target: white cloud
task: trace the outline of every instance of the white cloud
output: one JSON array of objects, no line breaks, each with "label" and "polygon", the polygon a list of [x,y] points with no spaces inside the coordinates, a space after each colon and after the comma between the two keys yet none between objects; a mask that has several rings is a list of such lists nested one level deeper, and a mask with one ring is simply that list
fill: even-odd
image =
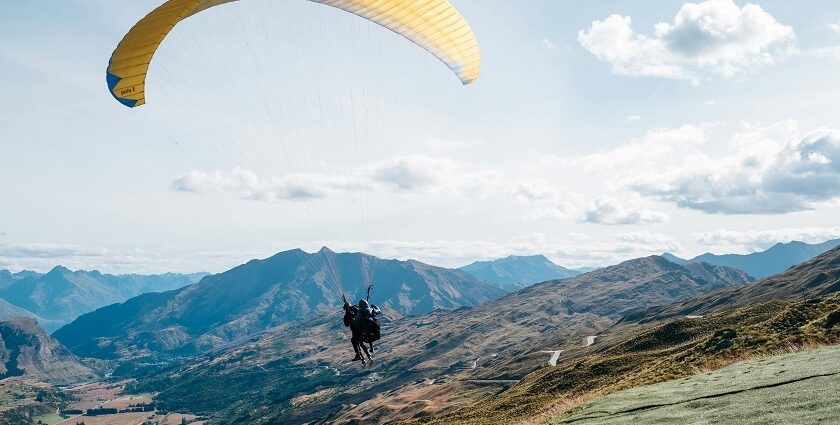
[{"label": "white cloud", "polygon": [[526,202],[542,202],[553,203],[560,202],[564,197],[556,186],[545,180],[530,180],[517,182],[511,185],[509,190],[518,200]]},{"label": "white cloud", "polygon": [[384,184],[400,190],[411,191],[444,184],[459,173],[458,164],[453,160],[446,158],[435,158],[419,155],[408,156],[389,159],[369,166],[365,178],[369,178],[376,182]]},{"label": "white cloud", "polygon": [[713,247],[716,251],[725,252],[752,252],[765,249],[779,242],[801,241],[808,243],[820,243],[831,239],[840,238],[840,227],[821,228],[815,227],[801,227],[799,228],[783,228],[771,230],[755,231],[740,231],[725,229],[720,229],[695,235],[699,243]]},{"label": "white cloud", "polygon": [[687,154],[699,154],[698,147],[706,142],[706,126],[685,125],[677,128],[654,129],[647,132],[644,137],[634,139],[629,142],[609,150],[603,150],[594,154],[570,158],[552,159],[566,166],[579,166],[589,171],[607,174],[614,174],[614,177],[622,177],[632,173],[628,171],[639,172],[661,169],[662,165],[679,159]]},{"label": "white cloud", "polygon": [[228,173],[218,170],[210,172],[205,172],[193,170],[176,178],[172,184],[173,190],[196,193],[221,192],[233,192],[245,199],[273,201],[278,200],[302,200],[325,197],[329,191],[354,189],[359,190],[371,190],[362,182],[357,182],[343,177],[312,173],[288,175],[263,179],[254,172],[236,167]]},{"label": "white cloud", "polygon": [[588,207],[584,212],[582,221],[590,223],[613,225],[644,224],[664,223],[668,218],[666,214],[659,212],[648,210],[638,207],[628,208],[616,199],[608,197],[599,197],[592,201]]},{"label": "white cloud", "polygon": [[380,193],[399,193],[450,192],[481,196],[504,185],[503,178],[496,170],[475,170],[467,165],[448,158],[439,158],[422,155],[409,155],[385,160],[346,170],[335,169],[330,173],[300,173],[281,176],[263,177],[252,171],[236,167],[228,172],[217,170],[209,172],[194,170],[177,177],[172,184],[173,190],[194,193],[224,192],[233,193],[244,199],[267,201],[288,200],[304,200],[327,197],[341,193],[373,192]]},{"label": "white cloud", "polygon": [[681,161],[678,167],[672,167],[637,178],[630,186],[641,194],[672,202],[679,206],[709,213],[738,214],[778,214],[813,209],[816,203],[827,201],[840,197],[840,130],[821,128],[801,136],[796,136],[786,141],[775,141],[771,139],[743,137],[734,143],[735,155],[716,159],[704,155],[691,157],[690,161]]},{"label": "white cloud", "polygon": [[827,24],[828,28],[836,34],[840,34],[840,21],[839,21],[835,23],[831,23]]},{"label": "white cloud", "polygon": [[208,271],[221,272],[255,258],[266,258],[279,251],[300,247],[314,253],[324,244],[336,251],[365,252],[384,258],[413,259],[444,267],[458,267],[474,261],[500,258],[510,255],[544,254],[559,264],[570,267],[611,265],[626,260],[668,251],[677,252],[682,248],[669,236],[648,232],[629,232],[598,240],[587,234],[573,233],[552,238],[540,233],[504,240],[388,240],[293,242],[286,241],[253,251],[221,251],[191,252],[170,248],[149,250],[131,249],[116,249],[57,244],[0,245],[0,269],[48,271],[59,264],[75,270],[98,270],[109,273],[151,273]]},{"label": "white cloud", "polygon": [[270,250],[263,253],[251,252],[187,252],[166,248],[151,250],[129,249],[114,249],[67,244],[36,243],[32,244],[0,244],[0,269],[8,269],[13,271],[30,270],[45,272],[58,265],[62,265],[72,269],[97,270],[109,273],[158,273],[173,272],[222,271],[254,258],[270,255]]},{"label": "white cloud", "polygon": [[537,206],[524,217],[530,220],[560,220],[594,224],[611,225],[641,225],[656,224],[665,222],[669,219],[666,214],[648,209],[642,206],[639,199],[628,200],[610,196],[601,196],[591,200],[578,193],[569,191],[561,191],[552,186],[545,185],[540,182],[529,182],[529,184],[520,184],[514,187],[513,193],[520,201],[533,203]]},{"label": "white cloud", "polygon": [[717,105],[717,103],[715,100],[709,99],[711,100],[706,100],[704,103],[704,105],[709,107],[713,107]]},{"label": "white cloud", "polygon": [[544,38],[541,43],[541,44],[543,48],[544,49],[548,51],[559,51],[560,49],[557,45],[547,38]]},{"label": "white cloud", "polygon": [[639,115],[637,115],[633,114],[635,115],[630,115],[626,117],[626,121],[629,123],[634,123],[640,121],[642,117]]},{"label": "white cloud", "polygon": [[799,53],[823,59],[830,59],[836,61],[840,61],[840,46],[826,46],[822,47],[805,50]]},{"label": "white cloud", "polygon": [[840,130],[821,128],[802,135],[796,121],[786,121],[768,126],[746,127],[744,131],[735,135],[726,146],[718,149],[718,155],[706,153],[711,125],[696,126],[688,125],[673,129],[656,129],[639,138],[613,149],[586,156],[554,159],[565,167],[577,167],[588,173],[596,175],[617,186],[619,190],[630,191],[652,199],[669,202],[681,207],[711,213],[734,214],[777,214],[814,209],[817,204],[840,199]]},{"label": "white cloud", "polygon": [[750,4],[740,7],[731,0],[709,0],[698,4],[687,3],[682,6],[671,23],[661,22],[655,25],[655,33],[651,36],[635,33],[630,17],[614,14],[601,21],[595,20],[589,28],[578,33],[578,42],[599,59],[611,64],[615,73],[636,76],[648,76],[699,81],[710,76],[732,77],[749,71],[758,66],[772,64],[787,51],[792,49],[792,43],[795,37],[793,29],[780,23],[758,5]]}]

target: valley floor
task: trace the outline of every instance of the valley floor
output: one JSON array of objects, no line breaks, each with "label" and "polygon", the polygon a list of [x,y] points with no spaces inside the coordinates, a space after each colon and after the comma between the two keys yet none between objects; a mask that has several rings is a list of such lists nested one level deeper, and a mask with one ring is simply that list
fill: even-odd
[{"label": "valley floor", "polygon": [[779,423],[814,424],[830,423],[840,417],[840,403],[836,402],[840,390],[840,345],[825,348],[742,362],[713,372],[618,392],[599,399],[570,414],[557,419],[556,423],[589,425],[600,424],[711,424],[715,423],[734,424]]}]

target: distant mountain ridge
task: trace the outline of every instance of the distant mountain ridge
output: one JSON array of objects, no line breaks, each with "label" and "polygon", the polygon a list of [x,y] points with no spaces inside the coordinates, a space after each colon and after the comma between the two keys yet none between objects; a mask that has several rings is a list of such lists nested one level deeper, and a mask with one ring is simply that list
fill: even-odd
[{"label": "distant mountain ridge", "polygon": [[462,267],[459,269],[469,273],[479,279],[496,285],[507,292],[512,292],[537,283],[576,276],[584,272],[565,268],[554,263],[543,255],[523,256],[512,256],[490,261],[478,261]]},{"label": "distant mountain ridge", "polygon": [[745,271],[753,277],[759,279],[782,272],[795,265],[808,260],[840,245],[840,238],[817,244],[809,244],[797,241],[786,243],[778,243],[764,251],[747,254],[729,254],[719,255],[706,253],[688,260],[680,258],[669,253],[663,254],[665,258],[676,263],[697,262],[705,262],[710,264],[734,267]]},{"label": "distant mountain ridge", "polygon": [[61,266],[57,266],[45,274],[29,271],[14,273],[0,269],[0,299],[20,310],[0,307],[0,319],[21,316],[37,317],[41,325],[48,330],[54,330],[83,314],[104,306],[125,301],[130,298],[144,293],[166,291],[182,287],[198,281],[208,273],[145,275],[132,274],[122,275],[103,274],[97,271],[73,271]]},{"label": "distant mountain ridge", "polygon": [[284,323],[305,318],[317,313],[341,314],[341,290],[354,301],[363,296],[368,283],[374,284],[371,301],[398,316],[427,313],[440,308],[471,307],[502,296],[504,292],[462,271],[436,267],[416,261],[385,260],[361,253],[337,253],[325,248],[318,252],[310,254],[298,249],[282,252],[264,260],[254,260],[225,272],[206,277],[197,283],[181,289],[158,294],[145,294],[120,304],[108,306],[84,315],[54,333],[56,338],[80,355],[96,357],[131,357],[146,353],[186,354],[210,349]]},{"label": "distant mountain ridge", "polygon": [[700,295],[681,301],[652,308],[644,312],[628,316],[627,319],[631,321],[647,322],[663,320],[689,315],[703,315],[747,306],[770,301],[805,299],[822,296],[840,291],[840,247],[836,247],[809,260],[793,267],[782,273],[765,278],[745,286],[723,289]]},{"label": "distant mountain ridge", "polygon": [[[450,393],[463,379],[495,379],[499,376],[515,376],[545,363],[549,356],[542,350],[558,350],[570,344],[577,345],[588,335],[597,335],[629,311],[651,307],[712,290],[747,284],[751,279],[745,273],[731,268],[698,263],[681,266],[656,256],[632,260],[570,278],[540,283],[471,308],[437,310],[427,314],[400,318],[383,324],[383,337],[378,346],[374,368],[382,376],[377,385],[359,389],[354,378],[358,372],[358,364],[350,362],[349,334],[343,327],[338,314],[316,316],[270,329],[251,339],[230,345],[186,366],[184,371],[169,371],[158,377],[160,387],[145,387],[151,391],[164,391],[159,398],[166,408],[176,410],[200,401],[202,405],[232,410],[218,418],[220,423],[306,423],[317,419],[318,423],[381,423],[422,414],[426,408],[434,409],[437,401],[425,402],[426,394],[406,395],[405,391],[430,391],[428,399]],[[300,375],[312,376],[309,394],[328,387],[332,389],[315,402],[289,408],[285,398],[272,398],[273,389],[305,384]],[[216,389],[233,387],[247,388],[248,395],[243,398]],[[263,420],[245,416],[254,411],[253,406],[272,406],[260,411]],[[424,403],[407,403],[402,395],[424,399]],[[428,379],[447,375],[445,380],[429,386]],[[90,338],[100,345],[105,339]],[[345,383],[354,389],[343,392]],[[327,365],[341,372],[333,374]]]}]

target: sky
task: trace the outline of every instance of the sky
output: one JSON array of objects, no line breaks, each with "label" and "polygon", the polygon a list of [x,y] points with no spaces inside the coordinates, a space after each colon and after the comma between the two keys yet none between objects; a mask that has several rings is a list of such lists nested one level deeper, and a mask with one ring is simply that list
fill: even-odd
[{"label": "sky", "polygon": [[512,255],[543,254],[564,267],[601,266],[668,251],[688,258],[705,252],[747,253],[792,240],[819,242],[840,236],[840,71],[840,3],[833,1],[657,1],[451,0],[474,30],[483,53],[479,82],[465,87],[440,61],[402,37],[346,12],[302,0],[246,0],[208,10],[179,24],[161,45],[148,72],[146,105],[131,110],[115,102],[105,86],[104,71],[111,52],[128,29],[161,1],[66,0],[34,3],[3,0],[0,35],[0,269],[45,271],[56,265],[113,272],[219,271],[290,248],[362,251],[386,258],[415,259],[446,267]]}]

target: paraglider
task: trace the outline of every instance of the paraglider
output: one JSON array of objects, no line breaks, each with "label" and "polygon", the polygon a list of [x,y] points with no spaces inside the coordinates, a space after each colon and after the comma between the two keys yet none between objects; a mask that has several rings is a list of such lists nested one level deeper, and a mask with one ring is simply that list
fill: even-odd
[{"label": "paraglider", "polygon": [[[465,86],[477,81],[481,65],[480,52],[476,38],[466,20],[447,0],[308,0],[348,12],[390,30],[420,47],[445,64]],[[236,0],[168,0],[137,22],[124,36],[113,52],[108,63],[106,78],[108,88],[113,97],[125,106],[132,108],[146,104],[146,82],[151,62],[163,41],[180,22],[199,13]],[[344,302],[344,325],[352,331],[351,342],[356,355],[354,361],[360,360],[363,364],[371,360],[370,353],[374,351],[374,342],[380,339],[380,327],[376,316],[382,312],[369,302],[371,285],[367,285],[367,299],[360,300],[358,305],[351,305],[344,295],[342,280],[336,264],[324,262],[325,281],[333,286]],[[342,115],[352,120],[357,109],[350,95],[351,107]],[[271,102],[264,102],[272,126],[276,126]],[[354,126],[353,143],[360,133]],[[365,284],[373,281],[372,276],[365,276]],[[354,152],[357,162],[356,169],[360,169],[358,162],[358,152]],[[388,107],[382,106],[376,110],[387,111]],[[378,85],[382,80],[371,78]],[[260,159],[272,159],[269,154]],[[423,87],[423,94],[428,93],[427,87]],[[313,75],[313,82],[321,82]],[[255,121],[250,116],[249,125]],[[318,108],[322,108],[319,97]],[[259,57],[258,53],[249,56]]]},{"label": "paraglider", "polygon": [[[354,14],[391,30],[420,46],[443,62],[456,74],[463,84],[471,84],[477,80],[480,69],[480,53],[476,39],[469,25],[454,7],[446,0],[308,0],[313,2],[331,6]],[[132,108],[145,104],[146,75],[153,56],[164,39],[179,22],[202,11],[237,0],[168,0],[136,23],[120,42],[110,58],[106,74],[106,80],[110,92],[120,103]]]},{"label": "paraglider", "polygon": [[380,336],[380,326],[376,316],[381,314],[381,310],[375,305],[369,304],[370,292],[373,285],[367,286],[367,298],[362,298],[357,305],[352,305],[347,301],[346,296],[342,295],[342,299],[344,303],[343,308],[345,312],[343,320],[345,327],[351,328],[351,343],[353,347],[355,356],[351,361],[357,361],[361,360],[362,364],[366,364],[366,357],[368,361],[372,361],[372,357],[370,353],[374,352],[373,342],[379,340]]}]

